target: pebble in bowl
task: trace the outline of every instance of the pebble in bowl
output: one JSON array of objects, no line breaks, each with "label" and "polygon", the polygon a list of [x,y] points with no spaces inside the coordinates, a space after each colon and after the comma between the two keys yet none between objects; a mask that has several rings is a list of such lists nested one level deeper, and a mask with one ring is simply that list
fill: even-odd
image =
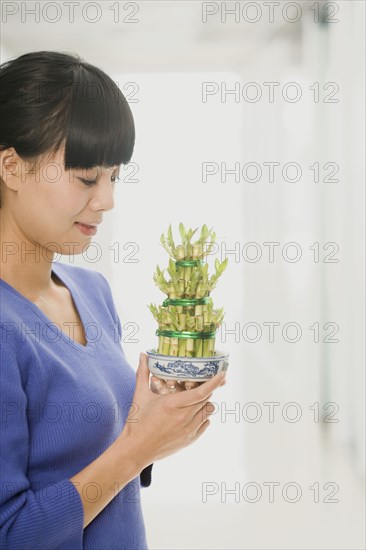
[{"label": "pebble in bowl", "polygon": [[181,357],[157,354],[155,349],[147,350],[149,371],[156,377],[166,380],[172,380],[198,382],[203,382],[208,380],[220,372],[227,371],[229,354],[216,349],[215,356],[211,357]]}]

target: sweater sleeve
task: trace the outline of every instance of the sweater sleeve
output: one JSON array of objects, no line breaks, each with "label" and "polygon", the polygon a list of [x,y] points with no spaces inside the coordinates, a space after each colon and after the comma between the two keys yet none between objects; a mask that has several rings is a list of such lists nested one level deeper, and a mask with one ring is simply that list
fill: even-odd
[{"label": "sweater sleeve", "polygon": [[153,464],[151,464],[143,469],[140,474],[140,483],[142,487],[147,487],[151,485],[152,470]]},{"label": "sweater sleeve", "polygon": [[46,488],[31,487],[27,474],[29,440],[30,436],[26,414],[27,408],[27,396],[22,383],[22,377],[14,352],[1,343],[0,383],[1,393],[0,450],[0,474],[1,478],[0,495],[0,548],[29,550],[39,548],[50,550],[60,546],[74,550],[81,550],[83,533],[83,506],[78,492],[73,484],[68,478],[60,480]]}]

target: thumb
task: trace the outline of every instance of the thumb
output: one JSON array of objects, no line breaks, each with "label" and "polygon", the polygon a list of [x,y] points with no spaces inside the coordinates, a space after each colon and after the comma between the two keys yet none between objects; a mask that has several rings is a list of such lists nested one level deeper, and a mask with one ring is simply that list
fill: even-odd
[{"label": "thumb", "polygon": [[139,358],[139,363],[138,368],[136,372],[136,388],[145,388],[143,389],[149,388],[149,384],[150,372],[148,366],[148,359],[146,354],[141,352]]}]

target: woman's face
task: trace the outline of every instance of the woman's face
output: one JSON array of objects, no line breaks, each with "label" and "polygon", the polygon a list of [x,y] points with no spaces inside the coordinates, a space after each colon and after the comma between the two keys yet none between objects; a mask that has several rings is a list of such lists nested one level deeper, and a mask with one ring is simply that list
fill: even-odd
[{"label": "woman's face", "polygon": [[[12,194],[11,199],[4,206],[10,216],[12,229],[16,231],[16,235],[27,243],[38,244],[53,252],[70,255],[80,253],[90,244],[92,237],[96,230],[89,231],[77,223],[96,225],[101,223],[105,211],[111,210],[114,206],[114,180],[118,177],[119,166],[111,168],[97,167],[89,169],[64,169],[64,150],[61,149],[51,157],[37,164],[35,173],[29,173],[29,166],[22,161],[20,175],[17,171],[18,182],[16,194]],[[94,184],[86,183],[97,180]]]}]

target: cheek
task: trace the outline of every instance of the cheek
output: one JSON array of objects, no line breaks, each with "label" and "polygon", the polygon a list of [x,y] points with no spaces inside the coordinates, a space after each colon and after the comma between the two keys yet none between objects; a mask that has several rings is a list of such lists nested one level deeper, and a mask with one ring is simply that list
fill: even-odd
[{"label": "cheek", "polygon": [[34,220],[38,219],[41,223],[49,221],[53,222],[57,220],[62,225],[64,219],[66,224],[86,207],[88,200],[88,193],[83,188],[77,180],[64,173],[61,177],[56,168],[50,166],[37,177],[24,183],[23,189],[20,215],[26,219],[30,218]]},{"label": "cheek", "polygon": [[42,182],[42,184],[44,191],[44,195],[47,199],[47,204],[52,206],[52,210],[66,216],[72,216],[84,209],[88,201],[88,196],[86,191],[75,177],[67,173],[63,173],[61,177],[55,168],[52,172],[49,167],[48,174],[48,178]]},{"label": "cheek", "polygon": [[64,173],[61,179],[58,180],[54,186],[54,196],[56,201],[59,201],[59,208],[62,212],[71,216],[77,214],[85,208],[89,200],[89,196],[88,189],[73,175],[68,173]]}]

